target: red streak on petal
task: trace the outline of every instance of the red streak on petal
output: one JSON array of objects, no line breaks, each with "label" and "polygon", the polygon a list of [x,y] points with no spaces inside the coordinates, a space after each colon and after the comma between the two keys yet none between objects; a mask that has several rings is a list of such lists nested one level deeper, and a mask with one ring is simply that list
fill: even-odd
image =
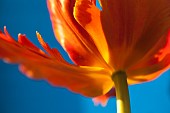
[{"label": "red streak on petal", "polygon": [[74,49],[76,48],[72,46],[67,43],[68,44],[65,44],[66,51],[68,52],[70,57],[72,61],[76,63],[77,65],[81,65],[81,66],[89,64],[91,64],[91,63],[87,61],[90,61],[85,58],[89,56],[85,54],[82,54],[83,52],[80,54],[79,50],[78,52],[77,50],[79,49]]}]

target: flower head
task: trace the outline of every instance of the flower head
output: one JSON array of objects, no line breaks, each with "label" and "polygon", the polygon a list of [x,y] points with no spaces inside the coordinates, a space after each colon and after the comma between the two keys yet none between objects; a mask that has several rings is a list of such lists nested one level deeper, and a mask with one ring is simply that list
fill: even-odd
[{"label": "flower head", "polygon": [[96,0],[47,0],[48,8],[55,36],[58,41],[62,46],[74,63],[75,64],[70,64],[64,60],[58,50],[50,47],[42,38],[38,32],[36,33],[39,41],[45,51],[41,50],[28,40],[26,36],[21,34],[18,35],[18,41],[15,41],[9,34],[4,27],[4,33],[0,31],[0,58],[11,63],[19,63],[19,69],[30,78],[37,79],[43,79],[55,86],[65,87],[74,92],[90,97],[95,97],[94,100],[105,105],[110,97],[114,95],[114,84],[112,80],[112,74],[118,71],[122,71],[126,72],[129,85],[150,81],[158,77],[162,73],[170,68],[170,4],[169,0],[133,0],[129,1],[125,0],[99,0],[102,8],[102,11],[95,6]]}]

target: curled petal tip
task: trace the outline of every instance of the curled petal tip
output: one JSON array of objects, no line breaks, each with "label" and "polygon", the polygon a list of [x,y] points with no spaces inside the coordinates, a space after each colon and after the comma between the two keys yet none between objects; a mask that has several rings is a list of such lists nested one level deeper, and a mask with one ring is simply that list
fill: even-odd
[{"label": "curled petal tip", "polygon": [[37,31],[36,30],[36,35],[38,39],[42,39],[42,38],[41,34]]},{"label": "curled petal tip", "polygon": [[18,36],[19,37],[23,34],[19,33]]},{"label": "curled petal tip", "polygon": [[41,36],[39,32],[37,31],[36,30],[36,35],[38,39],[42,37]]},{"label": "curled petal tip", "polygon": [[97,105],[95,106],[100,105],[104,107],[107,105],[109,98],[117,96],[116,95],[116,93],[114,88],[111,89],[111,90],[104,95],[99,96],[92,99],[93,103],[94,101],[94,105]]},{"label": "curled petal tip", "polygon": [[4,25],[4,30],[5,34],[8,34],[7,29],[6,25],[5,27]]},{"label": "curled petal tip", "polygon": [[38,30],[37,32],[36,30],[36,34],[39,34]]},{"label": "curled petal tip", "polygon": [[42,37],[38,31],[36,31],[36,34],[39,42],[44,42],[43,38]]},{"label": "curled petal tip", "polygon": [[[107,105],[108,99],[103,96],[99,96],[101,97],[93,98],[92,100],[95,106],[102,105],[100,106],[105,107]],[[103,97],[104,97],[104,98],[103,99]]]},{"label": "curled petal tip", "polygon": [[42,37],[38,31],[36,31],[36,35],[39,42],[44,42],[43,38]]}]

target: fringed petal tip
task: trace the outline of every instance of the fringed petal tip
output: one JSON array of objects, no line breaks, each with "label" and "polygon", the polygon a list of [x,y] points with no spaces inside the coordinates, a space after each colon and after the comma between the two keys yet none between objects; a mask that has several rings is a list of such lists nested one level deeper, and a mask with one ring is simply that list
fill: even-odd
[{"label": "fringed petal tip", "polygon": [[30,41],[27,39],[25,35],[19,34],[18,37],[18,41],[15,41],[8,33],[6,29],[3,31],[6,33],[0,32],[0,58],[5,60],[11,63],[15,63],[19,65],[19,70],[25,75],[29,78],[36,79],[42,79],[47,81],[52,85],[66,88],[76,93],[78,93],[88,97],[94,97],[105,94],[106,93],[113,87],[113,83],[110,77],[111,72],[107,69],[99,67],[79,66],[73,65],[66,62],[58,51],[57,49],[51,49],[49,45],[45,42],[44,41],[40,34],[37,31],[37,37],[38,39],[40,44],[46,52],[43,51],[37,47]]},{"label": "fringed petal tip", "polygon": [[91,100],[93,101],[95,106],[101,105],[101,106],[105,107],[106,106],[109,99],[107,96],[103,95],[103,96],[96,97]]},{"label": "fringed petal tip", "polygon": [[104,95],[99,96],[92,99],[92,101],[93,101],[95,106],[102,105],[104,108],[107,104],[109,99],[116,96],[116,93],[114,88],[112,88],[109,92]]}]

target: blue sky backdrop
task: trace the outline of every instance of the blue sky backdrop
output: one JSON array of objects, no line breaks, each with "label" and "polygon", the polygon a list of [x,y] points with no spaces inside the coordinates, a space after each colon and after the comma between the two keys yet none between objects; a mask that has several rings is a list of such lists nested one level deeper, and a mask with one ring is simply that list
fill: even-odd
[{"label": "blue sky backdrop", "polygon": [[[116,113],[116,103],[115,98],[111,99],[106,107],[99,106],[95,107],[90,99],[82,96],[78,94],[75,94],[63,88],[59,88],[51,86],[45,81],[37,81],[29,79],[18,71],[18,68],[16,64],[9,65],[0,60],[0,113]],[[36,38],[35,31],[39,31],[43,37],[46,42],[52,47],[58,48],[66,60],[70,61],[67,55],[63,50],[56,40],[53,33],[46,5],[46,0],[0,0],[0,29],[3,30],[3,26],[7,26],[9,32],[16,40],[18,33],[26,34],[29,39],[33,42],[40,47],[40,45]],[[132,113],[170,113],[170,71],[168,71],[157,79],[155,81],[143,84],[131,86],[129,87],[130,91],[131,101]]]}]

